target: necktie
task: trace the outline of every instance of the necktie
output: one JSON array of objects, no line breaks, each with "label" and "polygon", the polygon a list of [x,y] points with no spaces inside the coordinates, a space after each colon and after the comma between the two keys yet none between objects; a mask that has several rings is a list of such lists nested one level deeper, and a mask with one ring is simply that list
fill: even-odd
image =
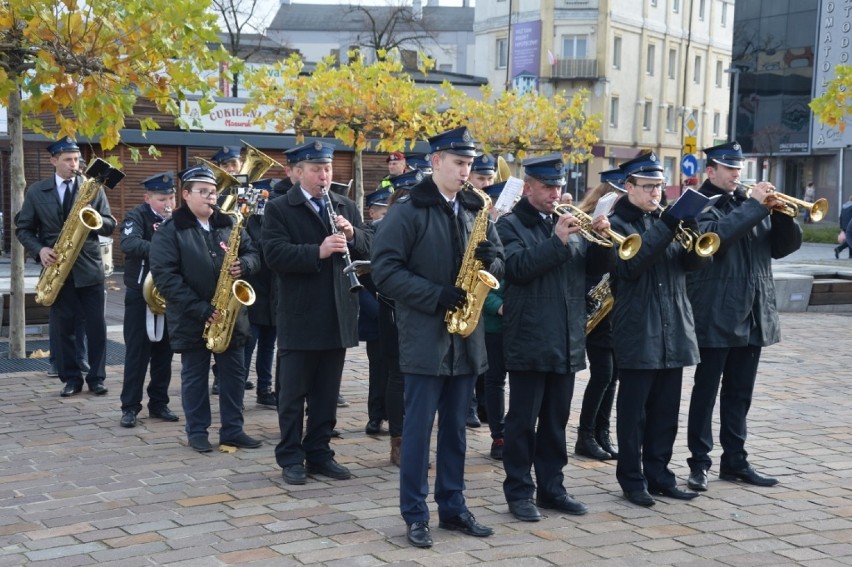
[{"label": "necktie", "polygon": [[318,197],[315,197],[310,199],[318,208],[318,213],[320,217],[323,221],[327,221],[326,214],[326,210],[325,205],[323,199]]},{"label": "necktie", "polygon": [[67,219],[71,209],[73,200],[72,183],[70,180],[66,180],[63,185],[64,185],[65,189],[63,196],[62,204],[63,212],[63,219]]}]

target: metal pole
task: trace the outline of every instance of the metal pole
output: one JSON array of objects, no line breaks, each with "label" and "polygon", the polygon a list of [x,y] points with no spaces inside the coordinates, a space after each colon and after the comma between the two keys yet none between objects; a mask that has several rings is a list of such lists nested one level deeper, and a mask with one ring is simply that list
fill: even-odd
[{"label": "metal pole", "polygon": [[841,208],[844,202],[843,188],[844,184],[844,169],[845,151],[845,147],[841,147],[839,153],[839,168],[838,175],[837,194],[838,198],[837,205],[837,215],[839,216]]},{"label": "metal pole", "polygon": [[728,141],[731,142],[736,140],[737,127],[737,116],[739,92],[739,83],[740,69],[735,67],[724,70],[728,73],[731,73],[733,78],[732,93],[732,97],[729,110],[730,120],[730,129],[728,135]]}]

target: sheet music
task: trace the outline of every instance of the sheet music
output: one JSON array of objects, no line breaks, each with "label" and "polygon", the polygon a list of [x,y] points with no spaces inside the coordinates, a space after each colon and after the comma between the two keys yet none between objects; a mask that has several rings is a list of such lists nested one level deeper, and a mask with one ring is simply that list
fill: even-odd
[{"label": "sheet music", "polygon": [[607,216],[609,215],[616,201],[620,195],[617,193],[609,193],[600,198],[592,215],[592,220],[602,215]]},{"label": "sheet music", "polygon": [[501,215],[509,212],[520,198],[523,190],[523,181],[511,175],[507,180],[505,185],[494,207]]}]

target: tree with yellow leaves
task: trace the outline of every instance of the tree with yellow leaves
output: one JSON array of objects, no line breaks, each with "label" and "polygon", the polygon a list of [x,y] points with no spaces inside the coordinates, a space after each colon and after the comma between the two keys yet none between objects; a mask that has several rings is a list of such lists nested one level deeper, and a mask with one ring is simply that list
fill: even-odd
[{"label": "tree with yellow leaves", "polygon": [[845,131],[847,118],[852,114],[852,66],[846,65],[838,65],[835,69],[835,77],[829,81],[828,86],[824,93],[809,104],[811,108],[819,120],[832,128],[836,128],[842,132]]},{"label": "tree with yellow leaves", "polygon": [[[4,0],[0,5],[0,103],[8,107],[8,125],[11,142],[11,208],[13,217],[22,206],[25,187],[23,151],[23,130],[25,126],[48,137],[69,136],[96,139],[105,151],[120,143],[120,132],[139,97],[153,101],[160,111],[179,117],[179,105],[187,93],[200,94],[204,108],[212,107],[213,74],[227,54],[210,50],[207,43],[217,43],[216,16],[209,12],[209,0]],[[24,260],[22,245],[12,240],[12,298],[10,322],[10,357],[25,356],[23,272]],[[142,131],[158,127],[151,118],[141,118],[138,123]],[[45,126],[45,117],[51,118],[51,126]]]},{"label": "tree with yellow leaves", "polygon": [[349,63],[340,64],[330,57],[319,63],[310,75],[302,74],[303,64],[297,54],[273,65],[272,69],[262,70],[246,75],[245,82],[249,89],[247,113],[265,107],[272,108],[258,117],[258,122],[273,125],[280,133],[294,128],[298,140],[302,141],[305,136],[333,137],[354,150],[355,202],[362,211],[364,194],[362,156],[366,149],[391,152],[438,132],[437,114],[440,96],[437,90],[417,86],[396,58],[380,52],[380,61],[368,64],[358,52],[349,52]]}]

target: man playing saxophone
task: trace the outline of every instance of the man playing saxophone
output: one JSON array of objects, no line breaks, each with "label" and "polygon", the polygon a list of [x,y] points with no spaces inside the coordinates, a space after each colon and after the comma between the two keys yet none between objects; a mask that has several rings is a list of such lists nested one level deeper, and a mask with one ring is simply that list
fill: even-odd
[{"label": "man playing saxophone", "polygon": [[[460,277],[481,267],[499,278],[503,270],[503,252],[496,231],[489,221],[486,201],[467,182],[476,151],[467,127],[461,127],[430,138],[432,174],[413,188],[411,194],[396,201],[378,227],[374,242],[372,258],[372,276],[379,292],[395,301],[399,338],[399,362],[405,383],[405,415],[402,438],[400,474],[400,509],[407,526],[407,541],[416,548],[432,546],[427,503],[430,438],[436,411],[439,415],[435,496],[438,507],[439,527],[479,537],[490,536],[494,530],[478,523],[464,502],[465,422],[475,378],[487,368],[483,326],[471,321],[470,335],[451,333],[445,318],[448,312],[456,313],[471,305],[472,290],[458,287]],[[464,265],[464,258],[470,258],[470,265]]]},{"label": "man playing saxophone", "polygon": [[[541,518],[540,507],[571,515],[584,515],[588,507],[570,496],[565,489],[563,470],[568,461],[565,434],[573,394],[575,373],[585,367],[585,281],[587,269],[601,274],[610,270],[609,248],[592,244],[577,233],[582,229],[572,214],[555,215],[554,211],[565,183],[562,154],[526,159],[523,196],[510,213],[498,219],[497,230],[505,248],[506,262],[503,319],[505,365],[509,372],[510,399],[505,421],[503,461],[506,474],[503,491],[511,513],[520,521],[537,521]],[[610,227],[604,215],[593,220],[593,229],[602,233]]]},{"label": "man playing saxophone", "polygon": [[738,142],[731,142],[705,149],[707,179],[698,190],[707,197],[721,196],[712,208],[699,217],[700,229],[717,233],[721,242],[717,259],[701,271],[688,275],[687,288],[694,312],[700,359],[695,374],[689,410],[687,443],[691,456],[687,461],[691,471],[687,485],[702,492],[708,488],[708,471],[712,464],[709,454],[713,447],[712,416],[719,388],[720,424],[719,438],[722,450],[719,466],[719,477],[724,480],[739,481],[758,486],[773,486],[777,480],[756,471],[749,462],[745,444],[747,433],[746,418],[750,407],[762,347],[777,343],[780,339],[780,324],[776,304],[771,260],[783,257],[799,249],[802,242],[802,229],[794,219],[784,214],[770,212],[780,202],[771,183],[761,182],[755,185],[749,197],[738,185],[744,159]]},{"label": "man playing saxophone", "polygon": [[[57,327],[56,340],[50,342],[55,354],[59,376],[64,385],[60,395],[65,398],[81,392],[84,380],[75,350],[75,321],[85,320],[85,333],[87,338],[89,370],[85,378],[90,391],[97,395],[105,395],[108,391],[105,385],[106,331],[104,312],[104,272],[98,236],[111,236],[116,224],[102,187],[88,204],[98,212],[102,221],[100,228],[89,232],[67,277],[51,307],[51,320]],[[27,190],[21,210],[15,217],[16,236],[27,251],[47,267],[57,263],[56,242],[65,223],[80,223],[79,219],[69,217],[79,190],[84,181],[80,173],[80,149],[73,139],[66,137],[48,146],[55,172],[53,177],[35,183]]]},{"label": "man playing saxophone", "polygon": [[[232,217],[215,210],[217,194],[215,175],[206,165],[198,165],[181,172],[183,205],[154,233],[150,249],[151,271],[155,285],[166,302],[166,316],[170,342],[174,351],[181,354],[181,394],[189,446],[200,453],[213,451],[207,433],[212,421],[208,389],[211,353],[204,338],[205,329],[216,323],[222,323],[223,314],[213,303],[214,297],[222,291],[217,288],[225,259],[233,258],[228,272],[234,278],[255,272],[259,266],[258,254],[244,230],[237,240],[238,250],[228,250],[234,240],[231,233],[234,229]],[[257,448],[262,442],[247,435],[243,430],[244,362],[244,346],[249,334],[249,325],[246,309],[240,309],[232,336],[224,352],[214,352],[213,356],[221,374],[219,402],[221,424],[219,435],[219,444],[245,448]]]}]

